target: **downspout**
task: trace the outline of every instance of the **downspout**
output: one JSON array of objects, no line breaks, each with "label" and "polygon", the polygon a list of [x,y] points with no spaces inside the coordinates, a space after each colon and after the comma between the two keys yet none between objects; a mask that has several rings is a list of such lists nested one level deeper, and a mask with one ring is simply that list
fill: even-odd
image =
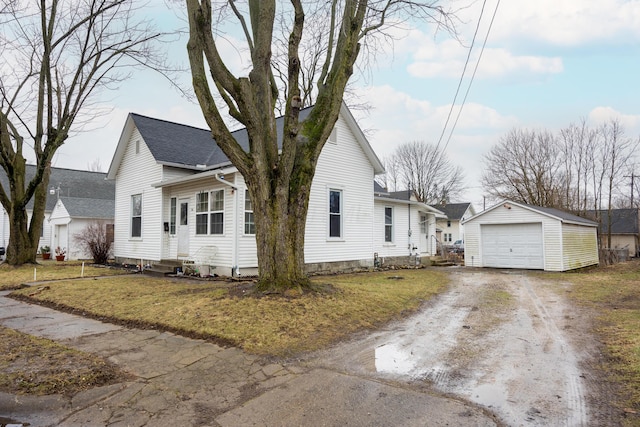
[{"label": "downspout", "polygon": [[412,248],[412,242],[411,235],[412,237],[411,220],[411,215],[410,208],[411,210],[411,205],[412,204],[408,203],[408,242],[409,256],[411,256],[413,251]]},{"label": "downspout", "polygon": [[229,182],[224,179],[224,174],[220,173],[216,173],[214,177],[217,181],[228,186],[232,188],[232,194],[234,194],[234,212],[232,216],[233,218],[233,228],[232,253],[232,277],[236,277],[239,276],[238,258],[238,245],[239,247],[238,234],[238,189],[235,185]]}]

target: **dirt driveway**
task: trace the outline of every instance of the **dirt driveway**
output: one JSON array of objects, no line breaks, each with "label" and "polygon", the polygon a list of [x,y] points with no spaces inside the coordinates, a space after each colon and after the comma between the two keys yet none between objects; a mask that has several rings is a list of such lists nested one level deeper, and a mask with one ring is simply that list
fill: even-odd
[{"label": "dirt driveway", "polygon": [[596,371],[591,369],[597,352],[595,340],[588,334],[589,315],[570,305],[565,296],[568,289],[527,272],[469,269],[452,270],[452,284],[449,290],[418,313],[375,333],[360,337],[321,353],[307,362],[312,365],[365,376],[372,376],[418,386],[428,384],[437,390],[472,401],[494,413],[506,424],[512,426],[562,425],[567,426],[596,425],[614,425],[613,410],[607,406],[605,392]]}]

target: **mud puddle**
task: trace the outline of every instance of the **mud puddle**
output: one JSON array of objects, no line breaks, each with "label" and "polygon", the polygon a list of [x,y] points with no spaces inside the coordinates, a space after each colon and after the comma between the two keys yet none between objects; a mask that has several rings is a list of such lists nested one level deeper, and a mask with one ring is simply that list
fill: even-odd
[{"label": "mud puddle", "polygon": [[396,381],[427,383],[439,391],[461,397],[485,407],[494,413],[505,423],[512,426],[535,426],[552,425],[579,426],[589,424],[585,386],[580,366],[584,353],[574,348],[565,331],[571,328],[572,308],[541,279],[522,273],[506,273],[498,271],[460,271],[452,274],[453,283],[450,289],[417,314],[376,333],[343,344],[322,354],[311,363],[356,374],[386,378]]}]

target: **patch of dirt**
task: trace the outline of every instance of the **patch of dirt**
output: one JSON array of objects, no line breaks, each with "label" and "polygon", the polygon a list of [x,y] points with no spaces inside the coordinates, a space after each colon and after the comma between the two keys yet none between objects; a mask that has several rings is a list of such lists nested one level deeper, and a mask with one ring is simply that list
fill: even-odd
[{"label": "patch of dirt", "polygon": [[102,358],[71,349],[42,338],[37,338],[5,328],[0,328],[0,390],[12,394],[26,394],[45,395],[54,394],[73,395],[79,392],[90,388],[123,382],[133,378],[128,374],[124,372],[111,363]]},{"label": "patch of dirt", "polygon": [[626,414],[611,404],[617,391],[602,369],[603,363],[598,341],[590,332],[593,314],[586,309],[572,305],[565,298],[566,289],[564,285],[549,281],[540,276],[517,271],[481,270],[466,269],[453,272],[449,290],[430,302],[418,313],[373,333],[310,356],[306,364],[412,384],[426,384],[440,392],[473,402],[495,414],[507,425],[543,426],[550,425],[620,425]]}]

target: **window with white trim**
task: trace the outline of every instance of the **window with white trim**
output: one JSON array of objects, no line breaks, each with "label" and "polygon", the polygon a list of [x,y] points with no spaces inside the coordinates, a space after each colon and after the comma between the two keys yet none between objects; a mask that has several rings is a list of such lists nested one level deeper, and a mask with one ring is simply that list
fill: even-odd
[{"label": "window with white trim", "polygon": [[209,204],[209,192],[201,192],[196,194],[196,235],[204,235],[208,234]]},{"label": "window with white trim", "polygon": [[224,234],[224,189],[207,192],[201,192],[196,195],[196,235],[217,234]]},{"label": "window with white trim", "polygon": [[131,195],[131,231],[130,236],[133,238],[140,238],[142,231],[142,194]]},{"label": "window with white trim", "polygon": [[224,190],[222,189],[221,190],[211,191],[210,221],[210,234],[224,234]]},{"label": "window with white trim", "polygon": [[245,190],[244,225],[244,234],[249,235],[255,235],[255,225],[253,207],[252,201],[251,201],[248,190]]},{"label": "window with white trim", "polygon": [[425,215],[420,215],[420,230],[421,234],[427,234],[427,216]]},{"label": "window with white trim", "polygon": [[444,233],[444,242],[452,242],[452,234],[450,233]]},{"label": "window with white trim", "polygon": [[335,189],[329,189],[329,238],[342,238],[342,191]]},{"label": "window with white trim", "polygon": [[391,207],[385,207],[385,242],[393,242],[393,208]]},{"label": "window with white trim", "polygon": [[174,196],[170,200],[170,217],[169,232],[172,236],[176,234],[176,228],[177,206],[177,200]]}]

